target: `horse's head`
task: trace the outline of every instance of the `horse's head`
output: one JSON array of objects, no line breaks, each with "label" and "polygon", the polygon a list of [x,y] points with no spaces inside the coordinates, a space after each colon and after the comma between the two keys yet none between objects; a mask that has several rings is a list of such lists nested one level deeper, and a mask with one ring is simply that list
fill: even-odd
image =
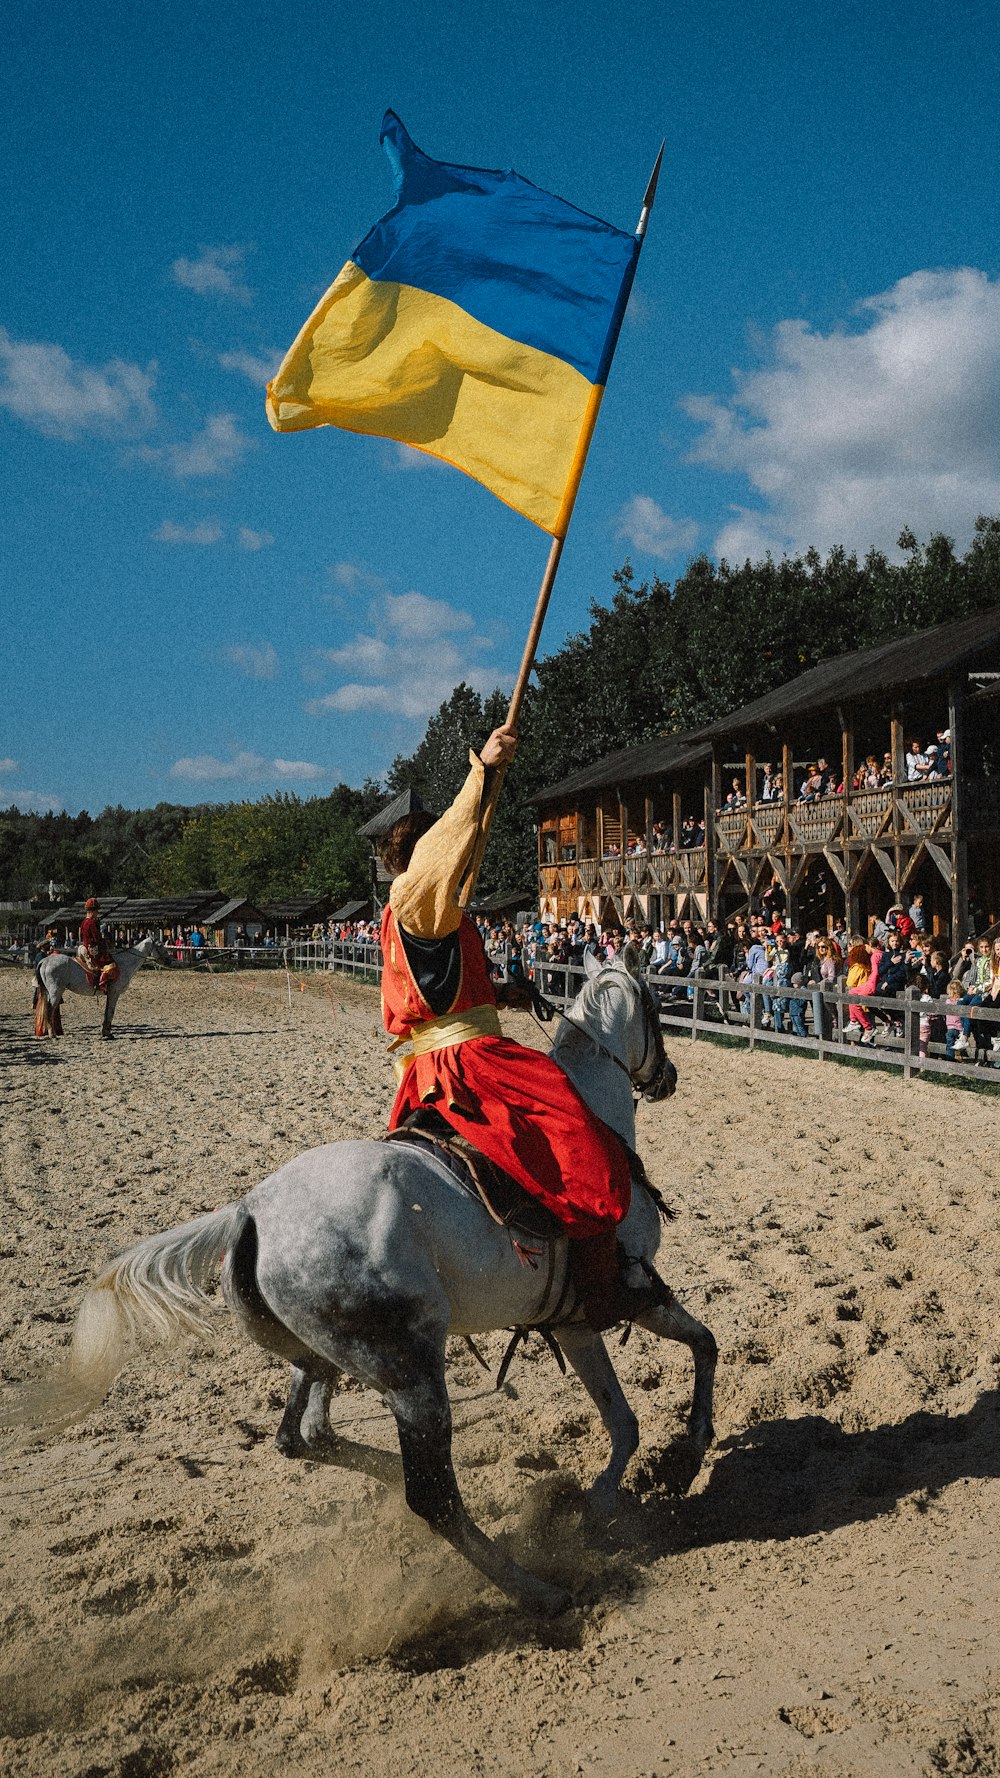
[{"label": "horse's head", "polygon": [[147,961],[153,958],[165,966],[172,966],[174,959],[162,944],[151,936],[146,936],[135,945],[135,951]]},{"label": "horse's head", "polygon": [[676,1089],[677,1073],[666,1052],[656,1004],[643,977],[641,953],[633,943],[627,943],[620,957],[609,964],[602,964],[589,952],[584,952],[584,967],[590,984],[611,983],[621,986],[626,1004],[624,1021],[620,1014],[614,1019],[616,1044],[625,1058],[614,1055],[629,1075],[633,1086],[647,1101],[656,1102],[672,1095]]}]

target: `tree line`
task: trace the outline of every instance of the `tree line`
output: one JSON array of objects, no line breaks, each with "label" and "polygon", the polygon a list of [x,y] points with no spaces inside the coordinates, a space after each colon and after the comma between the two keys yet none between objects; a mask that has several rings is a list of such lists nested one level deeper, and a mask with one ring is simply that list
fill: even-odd
[{"label": "tree line", "polygon": [[[992,607],[1000,601],[1000,519],[981,517],[964,555],[941,533],[922,546],[908,528],[900,535],[900,563],[873,549],[862,558],[841,548],[737,565],[699,555],[673,584],[659,577],[637,583],[628,560],[614,573],[611,599],[591,606],[589,625],[539,661],[521,720],[521,745],[507,779],[480,877],[480,892],[533,890],[536,857],[529,797],[537,790],[623,747],[710,722],[828,658]],[[432,809],[444,809],[464,780],[468,755],[505,716],[507,698],[499,688],[485,697],[461,683],[433,717],[413,754],[394,759],[384,785],[369,779],[359,790],[340,785],[326,798],[273,795],[251,802],[183,807],[166,803],[139,812],[110,807],[96,817],[0,812],[0,895],[9,900],[38,895],[52,878],[70,895],[107,892],[146,895],[212,888],[263,900],[309,891],[346,899],[368,893],[370,852],[357,831],[387,797],[412,786]]]}]

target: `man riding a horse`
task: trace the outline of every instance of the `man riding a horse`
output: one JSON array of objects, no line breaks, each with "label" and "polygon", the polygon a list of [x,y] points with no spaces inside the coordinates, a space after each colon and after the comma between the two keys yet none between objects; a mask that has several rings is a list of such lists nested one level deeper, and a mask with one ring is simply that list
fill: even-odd
[{"label": "man riding a horse", "polygon": [[512,759],[518,739],[507,725],[493,731],[480,754],[471,753],[468,778],[450,808],[437,820],[427,812],[409,814],[395,823],[378,847],[393,880],[382,922],[382,1007],[385,1026],[397,1046],[410,1042],[389,1127],[394,1131],[427,1107],[549,1210],[569,1238],[573,1280],[590,1324],[598,1330],[645,1313],[663,1297],[665,1288],[628,1263],[617,1244],[616,1231],[630,1205],[632,1164],[637,1164],[618,1137],[587,1106],[566,1074],[548,1055],[503,1037],[497,1013],[498,996],[477,928],[460,907],[459,890],[479,849],[482,816],[494,772]]},{"label": "man riding a horse", "polygon": [[90,978],[95,992],[107,993],[112,983],[118,979],[120,970],[112,955],[98,917],[98,900],[91,896],[85,903],[85,915],[80,928],[78,952],[78,959]]}]

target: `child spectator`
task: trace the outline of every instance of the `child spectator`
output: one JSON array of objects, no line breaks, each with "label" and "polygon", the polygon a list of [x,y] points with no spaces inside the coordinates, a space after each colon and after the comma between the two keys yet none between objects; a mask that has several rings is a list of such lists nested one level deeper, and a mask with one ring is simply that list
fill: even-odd
[{"label": "child spectator", "polygon": [[[947,986],[946,994],[949,1010],[945,1016],[946,1038],[946,1060],[953,1061],[956,1057],[956,1047],[962,1033],[962,1017],[958,1010],[963,992],[963,983],[957,979],[952,979]],[[959,1053],[964,1053],[964,1046]]]},{"label": "child spectator", "polygon": [[865,941],[859,939],[852,944],[847,957],[847,986],[851,1010],[851,1018],[845,1029],[845,1037],[853,1038],[859,1031],[861,1044],[872,1044],[876,1040],[873,1022],[868,1012],[859,1004],[860,1000],[871,995],[875,990],[882,953],[876,948],[870,950]]}]

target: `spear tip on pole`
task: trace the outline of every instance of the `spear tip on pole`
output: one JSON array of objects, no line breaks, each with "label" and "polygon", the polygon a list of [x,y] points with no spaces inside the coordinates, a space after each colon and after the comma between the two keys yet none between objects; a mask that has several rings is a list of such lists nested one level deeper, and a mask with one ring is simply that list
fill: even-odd
[{"label": "spear tip on pole", "polygon": [[660,145],[655,164],[649,179],[643,202],[643,209],[651,209],[655,198],[659,175],[665,147],[665,138]]},{"label": "spear tip on pole", "polygon": [[644,238],[649,217],[655,198],[665,145],[665,139],[661,144],[654,166],[649,179],[643,201],[639,222],[635,232],[637,237],[640,241]]}]

